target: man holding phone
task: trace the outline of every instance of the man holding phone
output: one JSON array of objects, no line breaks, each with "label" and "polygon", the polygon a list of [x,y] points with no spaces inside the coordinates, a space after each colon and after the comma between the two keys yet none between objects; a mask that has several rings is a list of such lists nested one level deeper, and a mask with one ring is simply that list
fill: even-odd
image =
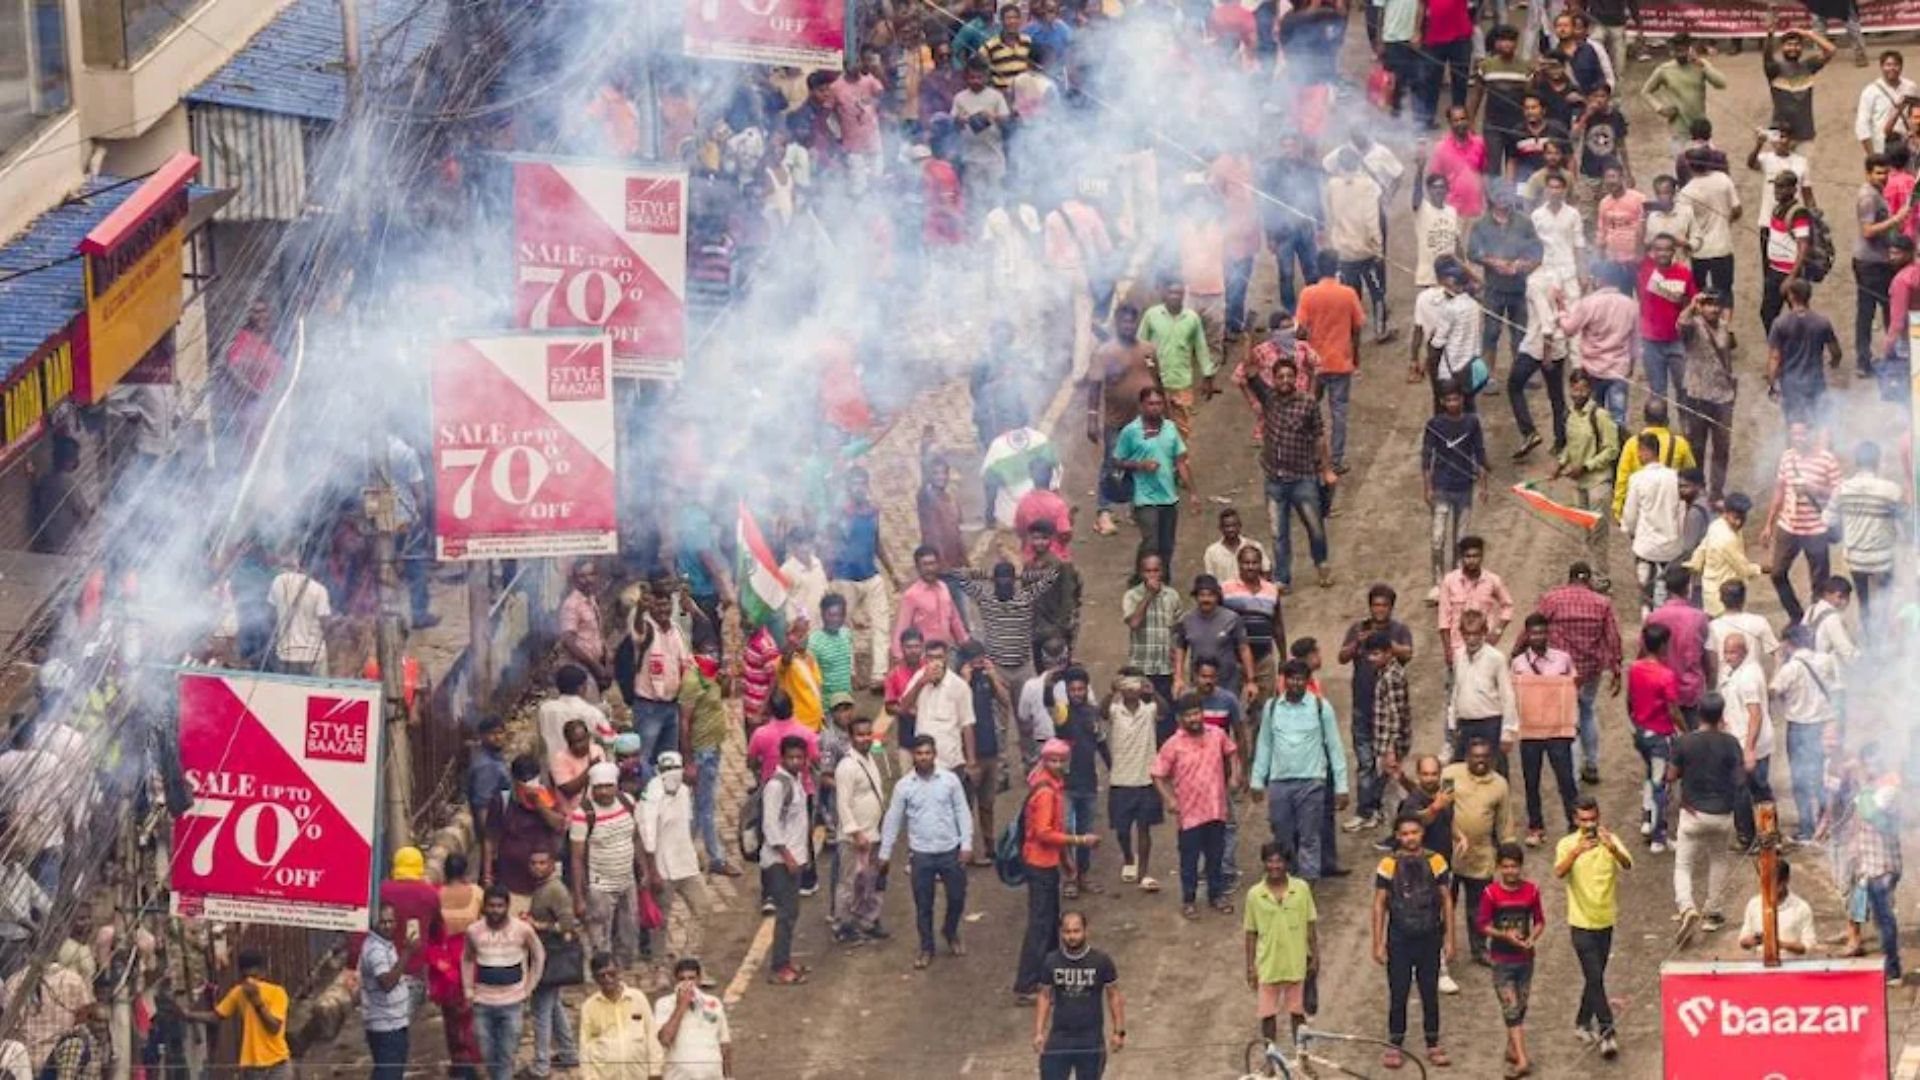
[{"label": "man holding phone", "polygon": [[1575,805],[1574,832],[1561,840],[1556,849],[1554,874],[1567,882],[1567,908],[1573,946],[1582,970],[1584,988],[1576,1019],[1576,1034],[1584,1044],[1598,1043],[1602,1057],[1612,1061],[1619,1053],[1612,1012],[1605,986],[1605,970],[1608,963],[1618,911],[1617,892],[1619,870],[1631,869],[1633,860],[1612,832],[1600,824],[1597,800],[1584,794]]}]

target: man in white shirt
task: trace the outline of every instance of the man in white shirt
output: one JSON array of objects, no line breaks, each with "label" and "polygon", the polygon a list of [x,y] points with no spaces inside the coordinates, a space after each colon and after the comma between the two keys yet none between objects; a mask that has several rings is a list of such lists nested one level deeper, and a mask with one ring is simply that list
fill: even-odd
[{"label": "man in white shirt", "polygon": [[1783,660],[1770,685],[1775,707],[1787,726],[1787,746],[1793,795],[1798,814],[1793,835],[1795,842],[1811,842],[1824,800],[1825,734],[1838,714],[1833,696],[1839,672],[1834,658],[1812,648],[1812,635],[1803,625],[1789,628],[1785,635]]},{"label": "man in white shirt", "polygon": [[828,591],[829,581],[825,568],[816,554],[811,532],[802,527],[790,531],[788,539],[788,554],[779,569],[789,582],[787,602],[790,610],[812,619],[820,618],[820,603]]},{"label": "man in white shirt", "polygon": [[[1784,858],[1776,862],[1776,883],[1777,939],[1783,957],[1806,959],[1810,957],[1817,938],[1812,909],[1805,899],[1789,892],[1790,865]],[[1757,949],[1763,939],[1763,909],[1761,897],[1756,894],[1749,902],[1745,910],[1739,943],[1743,949]]]},{"label": "man in white shirt", "polygon": [[611,953],[624,968],[639,955],[638,890],[646,886],[645,859],[640,855],[641,823],[637,805],[618,790],[619,767],[610,762],[600,762],[588,767],[588,793],[568,814],[568,842],[572,897],[582,918],[588,943],[592,953]]},{"label": "man in white shirt", "polygon": [[1508,756],[1519,736],[1519,716],[1511,679],[1509,658],[1500,650],[1487,642],[1488,630],[1485,614],[1469,608],[1458,617],[1459,641],[1450,660],[1452,675],[1451,712],[1455,721],[1453,761],[1466,761],[1468,748],[1473,741],[1482,740],[1498,748],[1493,764],[1502,777],[1508,776]]},{"label": "man in white shirt", "polygon": [[1148,871],[1151,847],[1151,828],[1164,820],[1164,808],[1150,773],[1159,745],[1156,734],[1161,707],[1149,681],[1138,674],[1119,677],[1107,708],[1109,762],[1109,825],[1114,829],[1124,863],[1121,881],[1138,884],[1144,892],[1158,892],[1160,885]]},{"label": "man in white shirt", "polygon": [[328,672],[325,630],[333,617],[328,590],[324,585],[301,570],[292,559],[270,584],[268,600],[275,613],[275,670],[281,673],[324,677]]},{"label": "man in white shirt", "polygon": [[1729,581],[1720,586],[1719,595],[1724,611],[1709,623],[1709,649],[1715,657],[1722,654],[1724,642],[1729,635],[1737,633],[1745,636],[1757,660],[1767,669],[1780,649],[1780,643],[1771,624],[1764,616],[1745,610],[1747,592],[1745,582]]},{"label": "man in white shirt", "polygon": [[1733,238],[1732,223],[1740,219],[1742,208],[1736,185],[1726,173],[1718,169],[1696,169],[1678,195],[1679,201],[1693,208],[1692,230],[1687,239],[1697,284],[1702,291],[1711,290],[1726,299],[1728,309],[1732,306],[1734,275]]},{"label": "man in white shirt", "polygon": [[[1338,258],[1341,281],[1359,290],[1363,282],[1372,302],[1371,320],[1378,328],[1386,327],[1385,256],[1387,242],[1383,204],[1390,195],[1402,168],[1392,154],[1356,130],[1354,142],[1369,141],[1369,149],[1343,145],[1328,154],[1324,163],[1329,176],[1323,187],[1327,242]],[[1380,178],[1391,172],[1391,181]]]},{"label": "man in white shirt", "polygon": [[664,1080],[732,1080],[734,1075],[729,1023],[722,1000],[699,989],[709,982],[698,959],[685,958],[674,964],[674,991],[653,1003],[659,1041],[665,1052]]},{"label": "man in white shirt", "polygon": [[1542,267],[1556,272],[1565,280],[1575,280],[1579,277],[1581,256],[1586,248],[1585,231],[1580,212],[1566,201],[1567,183],[1563,175],[1551,175],[1544,182],[1544,200],[1530,215],[1542,247]]},{"label": "man in white shirt", "polygon": [[657,760],[657,772],[644,789],[639,808],[639,830],[651,882],[658,883],[663,892],[662,916],[670,916],[673,901],[676,897],[687,907],[684,919],[668,919],[668,955],[673,959],[700,956],[703,924],[712,906],[696,853],[692,830],[692,791],[684,784],[683,759],[677,751],[662,751]]},{"label": "man in white shirt", "polygon": [[1907,513],[1902,485],[1878,473],[1882,452],[1876,442],[1863,441],[1855,449],[1856,471],[1846,477],[1835,491],[1825,512],[1829,524],[1841,526],[1841,543],[1858,599],[1863,636],[1873,640],[1871,624],[1877,610],[1874,599],[1877,593],[1883,602],[1889,600],[1885,591],[1891,587],[1899,525]]},{"label": "man in white shirt", "polygon": [[1905,134],[1904,104],[1908,99],[1920,97],[1920,86],[1903,76],[1903,59],[1900,53],[1890,50],[1881,55],[1879,64],[1881,77],[1868,84],[1860,93],[1854,128],[1855,134],[1864,154],[1884,152],[1890,124],[1893,134]]},{"label": "man in white shirt", "polygon": [[1445,176],[1435,173],[1425,175],[1424,196],[1415,209],[1416,251],[1414,283],[1417,288],[1436,284],[1435,261],[1442,256],[1464,258],[1464,233],[1458,209],[1448,204],[1449,182]]},{"label": "man in white shirt", "polygon": [[975,762],[974,721],[971,687],[948,667],[948,647],[942,642],[928,642],[925,646],[925,661],[902,693],[901,709],[915,714],[915,733],[932,737],[936,746],[936,761],[939,767],[963,772],[963,779],[969,777]]},{"label": "man in white shirt", "polygon": [[[1470,403],[1474,395],[1467,383],[1472,362],[1479,354],[1482,336],[1482,307],[1467,290],[1466,269],[1452,256],[1443,256],[1436,262],[1435,271],[1439,284],[1424,290],[1416,299],[1411,363],[1413,372],[1427,376],[1435,391],[1434,411],[1440,411],[1438,388],[1439,380],[1452,379],[1458,383]],[[1428,363],[1432,349],[1438,351],[1437,358]]]},{"label": "man in white shirt", "polygon": [[889,936],[880,924],[883,897],[877,890],[879,874],[877,850],[885,807],[882,794],[884,781],[873,753],[875,746],[870,718],[856,717],[849,726],[850,751],[842,755],[834,770],[834,797],[842,872],[834,905],[840,919],[834,938],[844,943],[865,939],[879,940]]},{"label": "man in white shirt", "polygon": [[1257,541],[1243,535],[1243,523],[1238,510],[1228,507],[1220,511],[1218,521],[1221,538],[1208,546],[1203,555],[1203,565],[1205,572],[1224,582],[1237,579],[1239,575],[1238,560],[1240,550],[1248,546],[1261,553],[1263,567],[1270,565],[1264,548]]},{"label": "man in white shirt", "polygon": [[1663,578],[1668,564],[1683,553],[1683,524],[1684,506],[1679,495],[1678,474],[1661,461],[1661,443],[1655,434],[1643,432],[1634,443],[1642,466],[1630,475],[1621,521],[1623,530],[1630,536],[1640,588],[1643,617],[1666,600]]},{"label": "man in white shirt", "polygon": [[537,728],[541,742],[540,751],[542,763],[550,762],[553,755],[566,747],[564,732],[567,724],[576,719],[584,722],[598,736],[612,729],[607,715],[601,708],[586,700],[584,692],[590,678],[585,669],[573,664],[563,664],[554,674],[556,696],[541,702],[537,711]]},{"label": "man in white shirt", "polygon": [[779,742],[780,765],[760,789],[762,842],[759,860],[763,893],[774,906],[775,930],[768,962],[769,980],[778,985],[796,985],[806,980],[806,971],[792,963],[792,940],[799,913],[799,881],[810,861],[809,802],[800,778],[807,767],[808,743],[800,735],[788,735]]},{"label": "man in white shirt", "polygon": [[1750,847],[1755,841],[1754,802],[1772,800],[1768,774],[1774,737],[1766,679],[1757,660],[1750,659],[1748,643],[1744,635],[1729,634],[1723,644],[1721,673],[1718,690],[1723,699],[1725,731],[1741,744],[1748,782],[1748,789],[1735,806],[1736,837],[1741,846]]}]

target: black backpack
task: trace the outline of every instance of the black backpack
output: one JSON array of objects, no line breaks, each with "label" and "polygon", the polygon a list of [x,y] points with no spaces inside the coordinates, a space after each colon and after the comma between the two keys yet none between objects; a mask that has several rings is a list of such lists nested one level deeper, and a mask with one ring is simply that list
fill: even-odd
[{"label": "black backpack", "polygon": [[1393,856],[1394,872],[1388,895],[1389,924],[1393,931],[1404,936],[1420,936],[1437,932],[1443,927],[1438,885],[1429,860],[1429,853],[1422,851],[1415,857],[1396,852]]},{"label": "black backpack", "polygon": [[1807,253],[1802,265],[1802,276],[1811,283],[1821,283],[1833,269],[1836,259],[1836,248],[1831,229],[1821,211],[1808,206],[1803,208],[1810,217],[1810,235]]},{"label": "black backpack", "polygon": [[[760,860],[764,838],[763,807],[763,788],[755,787],[749,794],[738,816],[737,837],[743,857],[748,863],[756,863]],[[795,798],[794,781],[777,771],[769,781],[784,784],[786,788],[782,803],[783,811],[792,807]]]}]

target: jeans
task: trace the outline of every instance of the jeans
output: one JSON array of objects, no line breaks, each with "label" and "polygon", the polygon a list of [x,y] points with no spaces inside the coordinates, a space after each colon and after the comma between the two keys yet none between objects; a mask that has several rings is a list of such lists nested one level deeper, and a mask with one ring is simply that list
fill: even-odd
[{"label": "jeans", "polygon": [[1362,715],[1356,711],[1353,720],[1353,749],[1355,757],[1354,795],[1356,816],[1364,817],[1380,814],[1382,808],[1384,791],[1388,778],[1380,773],[1377,750],[1372,741],[1372,714]]},{"label": "jeans", "polygon": [[1563,445],[1566,440],[1566,431],[1565,362],[1543,364],[1540,360],[1524,353],[1519,353],[1507,381],[1507,395],[1519,430],[1524,437],[1532,437],[1537,431],[1528,403],[1526,389],[1535,372],[1540,373],[1546,386],[1552,417],[1555,447]]},{"label": "jeans", "polygon": [[1433,583],[1437,586],[1444,577],[1454,560],[1459,539],[1469,531],[1472,514],[1473,491],[1457,492],[1436,488],[1433,493],[1433,501],[1430,512],[1430,557]]},{"label": "jeans", "polygon": [[1820,584],[1830,576],[1829,542],[1824,532],[1812,535],[1799,535],[1778,531],[1775,536],[1771,579],[1789,623],[1800,623],[1804,610],[1791,582],[1790,572],[1794,562],[1803,555],[1807,560],[1810,589],[1816,596]]},{"label": "jeans", "polygon": [[709,869],[719,868],[728,862],[726,850],[720,839],[717,823],[715,800],[720,781],[722,748],[713,748],[693,750],[693,759],[697,767],[697,780],[693,788],[693,830],[707,853]]},{"label": "jeans", "polygon": [[1692,260],[1692,268],[1700,291],[1712,290],[1717,291],[1725,303],[1726,307],[1730,312],[1734,295],[1735,260],[1732,254],[1707,258],[1697,257]]},{"label": "jeans", "polygon": [[550,1067],[569,1069],[577,1066],[579,1058],[575,1034],[558,986],[535,989],[531,1000],[534,1035],[534,1056],[532,1071],[535,1076],[547,1076]]},{"label": "jeans", "polygon": [[1444,937],[1442,931],[1410,936],[1397,934],[1389,930],[1387,944],[1387,972],[1389,987],[1388,1019],[1389,1041],[1396,1046],[1403,1045],[1407,1026],[1407,1002],[1409,991],[1416,982],[1420,993],[1424,1042],[1430,1048],[1440,1043],[1440,1015],[1438,983]]},{"label": "jeans", "polygon": [[1180,829],[1177,834],[1177,843],[1182,902],[1189,905],[1196,903],[1199,883],[1201,861],[1205,859],[1208,902],[1216,902],[1231,898],[1222,862],[1226,825],[1225,821],[1211,821],[1196,827]]},{"label": "jeans", "polygon": [[1294,851],[1293,871],[1307,881],[1318,880],[1322,875],[1323,816],[1329,791],[1323,780],[1273,780],[1267,787],[1268,815],[1273,839]]},{"label": "jeans", "polygon": [[798,873],[781,863],[761,867],[762,890],[775,907],[775,929],[769,962],[769,971],[777,973],[791,966],[792,941],[799,908]]},{"label": "jeans", "polygon": [[1545,830],[1540,790],[1543,757],[1553,771],[1568,832],[1572,831],[1572,812],[1576,795],[1571,738],[1521,740],[1519,747],[1522,764],[1528,829]]},{"label": "jeans", "polygon": [[1824,802],[1823,776],[1825,763],[1823,740],[1826,724],[1822,722],[1810,723],[1786,722],[1786,731],[1791,787],[1797,815],[1793,836],[1797,841],[1811,840]]},{"label": "jeans", "polygon": [[1725,493],[1730,456],[1733,415],[1733,403],[1717,404],[1689,398],[1685,402],[1686,410],[1681,417],[1683,433],[1693,448],[1705,474],[1709,502],[1718,502]]},{"label": "jeans", "polygon": [[623,890],[614,892],[589,889],[586,894],[587,911],[583,929],[591,952],[611,952],[624,969],[639,956],[639,934],[637,905],[638,893],[637,884],[631,883]]},{"label": "jeans", "polygon": [[1609,412],[1620,431],[1624,433],[1627,429],[1627,413],[1629,398],[1629,380],[1593,377],[1589,371],[1589,380],[1593,399]]},{"label": "jeans", "polygon": [[1649,815],[1653,830],[1651,837],[1653,842],[1665,843],[1668,834],[1665,773],[1672,756],[1672,741],[1670,736],[1651,733],[1635,727],[1632,740],[1645,765],[1645,776],[1642,787],[1643,812]]},{"label": "jeans", "polygon": [[1462,915],[1466,927],[1465,934],[1472,957],[1484,956],[1487,946],[1486,938],[1474,927],[1482,896],[1492,879],[1475,878],[1454,874],[1451,889],[1455,909]]},{"label": "jeans", "polygon": [[1178,504],[1161,505],[1139,504],[1133,505],[1133,516],[1141,535],[1136,554],[1136,566],[1139,559],[1150,553],[1159,555],[1164,566],[1171,567],[1176,536],[1179,508]]},{"label": "jeans", "polygon": [[[1066,791],[1067,805],[1067,829],[1071,834],[1090,834],[1096,831],[1095,826],[1098,798],[1097,791]],[[1078,873],[1084,876],[1090,868],[1092,853],[1091,848],[1079,847],[1071,852]]]},{"label": "jeans", "polygon": [[1246,300],[1254,259],[1250,255],[1243,258],[1227,260],[1225,265],[1226,287],[1224,306],[1225,331],[1230,334],[1241,334],[1245,329],[1245,318]]},{"label": "jeans", "polygon": [[957,941],[967,896],[967,879],[959,849],[943,853],[909,853],[911,883],[920,953],[931,954],[934,950],[933,923],[936,883],[943,885],[946,893],[946,910],[942,925],[942,936],[949,942]]},{"label": "jeans", "polygon": [[1866,262],[1856,259],[1852,262],[1856,283],[1856,304],[1855,347],[1857,371],[1864,374],[1871,372],[1874,358],[1874,321],[1877,313],[1883,323],[1890,317],[1890,303],[1889,294],[1894,272],[1886,262]]},{"label": "jeans", "polygon": [[1267,229],[1267,238],[1276,259],[1281,306],[1290,312],[1294,310],[1297,297],[1293,263],[1298,262],[1302,279],[1310,283],[1318,278],[1315,228],[1313,222],[1297,221],[1288,225]]},{"label": "jeans", "polygon": [[1019,957],[1014,989],[1016,993],[1036,993],[1045,977],[1044,963],[1046,955],[1058,947],[1058,925],[1061,905],[1060,894],[1061,875],[1058,867],[1029,868],[1027,884],[1028,910],[1025,932]]},{"label": "jeans", "polygon": [[409,1028],[402,1027],[395,1030],[375,1032],[371,1030],[365,1032],[373,1067],[369,1073],[370,1080],[403,1080],[409,1056]]},{"label": "jeans", "polygon": [[1103,1049],[1085,1049],[1057,1050],[1049,1048],[1041,1056],[1039,1070],[1041,1080],[1101,1080],[1105,1063],[1105,1053]]},{"label": "jeans", "polygon": [[1677,397],[1685,360],[1683,347],[1679,341],[1654,341],[1642,337],[1640,341],[1642,360],[1647,381],[1651,394],[1668,399],[1670,385]]},{"label": "jeans", "polygon": [[1327,400],[1330,414],[1330,454],[1336,468],[1343,464],[1346,447],[1352,374],[1320,374],[1318,384]]},{"label": "jeans", "polygon": [[1763,285],[1760,316],[1764,332],[1770,332],[1771,327],[1785,306],[1784,287],[1787,278],[1787,274],[1766,265],[1763,269]]},{"label": "jeans", "polygon": [[1274,535],[1273,579],[1284,588],[1290,588],[1293,550],[1291,532],[1293,515],[1297,514],[1306,529],[1310,556],[1316,567],[1325,565],[1329,557],[1327,538],[1321,515],[1319,481],[1312,477],[1269,478],[1266,483],[1270,526]]},{"label": "jeans", "polygon": [[1605,989],[1605,972],[1610,956],[1613,933],[1612,927],[1597,930],[1574,927],[1571,932],[1573,946],[1582,972],[1584,986],[1575,1021],[1576,1029],[1596,1025],[1599,1036],[1606,1037],[1614,1034],[1614,1019]]},{"label": "jeans", "polygon": [[1900,876],[1898,872],[1866,879],[1865,884],[1869,906],[1881,944],[1884,960],[1884,970],[1889,979],[1899,978],[1902,974],[1898,940],[1899,935],[1895,907],[1895,892]]},{"label": "jeans", "polygon": [[1368,260],[1352,261],[1342,260],[1339,265],[1339,277],[1342,282],[1357,291],[1364,291],[1371,303],[1369,321],[1379,334],[1387,325],[1387,307],[1386,268],[1384,258],[1373,258]]},{"label": "jeans", "polygon": [[[1498,358],[1499,343],[1503,330],[1507,332],[1511,352],[1516,363],[1521,359],[1520,343],[1526,332],[1528,321],[1524,289],[1489,289],[1483,300],[1485,311],[1483,317],[1481,357],[1491,366]],[[1488,140],[1490,150],[1494,138]]]},{"label": "jeans", "polygon": [[1447,43],[1427,45],[1421,57],[1415,104],[1415,120],[1423,128],[1433,127],[1438,110],[1438,103],[1443,77],[1450,82],[1450,99],[1453,106],[1465,106],[1467,99],[1469,71],[1472,58],[1472,41],[1470,37]]},{"label": "jeans", "polygon": [[635,697],[632,702],[633,729],[642,742],[640,760],[649,773],[659,753],[677,748],[679,709],[675,702]]},{"label": "jeans", "polygon": [[1737,841],[1743,845],[1750,845],[1756,836],[1755,803],[1773,800],[1773,796],[1768,777],[1770,769],[1770,754],[1757,757],[1754,767],[1749,771],[1745,788],[1739,792],[1734,812]]},{"label": "jeans", "polygon": [[[1582,768],[1598,770],[1599,741],[1600,737],[1595,705],[1600,679],[1597,675],[1577,685],[1578,735]],[[1604,523],[1600,530],[1606,529]]]},{"label": "jeans", "polygon": [[[1732,813],[1704,814],[1682,806],[1677,815],[1675,860],[1673,874],[1676,909],[1682,912],[1697,908],[1709,914],[1720,914],[1723,910],[1728,876],[1734,865],[1734,854],[1728,849],[1736,831]],[[1698,902],[1696,883],[1703,862],[1707,867],[1707,892],[1704,905]]]},{"label": "jeans", "polygon": [[489,1080],[511,1080],[514,1064],[514,1056],[519,1042],[524,1003],[517,1002],[509,1005],[493,1005],[476,1003],[472,1006],[476,1033]]}]

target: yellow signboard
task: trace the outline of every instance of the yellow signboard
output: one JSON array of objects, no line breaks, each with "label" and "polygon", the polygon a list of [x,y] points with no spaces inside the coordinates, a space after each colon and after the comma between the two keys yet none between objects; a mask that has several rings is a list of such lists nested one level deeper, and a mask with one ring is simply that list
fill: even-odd
[{"label": "yellow signboard", "polygon": [[100,400],[178,322],[182,308],[181,258],[184,239],[183,214],[160,231],[150,244],[129,244],[134,250],[101,258],[89,257],[86,263],[90,349],[83,384],[83,400],[88,403]]},{"label": "yellow signboard", "polygon": [[24,375],[0,392],[0,460],[4,459],[41,433],[52,410],[71,395],[74,378],[74,347],[71,338],[64,340],[28,367]]}]

